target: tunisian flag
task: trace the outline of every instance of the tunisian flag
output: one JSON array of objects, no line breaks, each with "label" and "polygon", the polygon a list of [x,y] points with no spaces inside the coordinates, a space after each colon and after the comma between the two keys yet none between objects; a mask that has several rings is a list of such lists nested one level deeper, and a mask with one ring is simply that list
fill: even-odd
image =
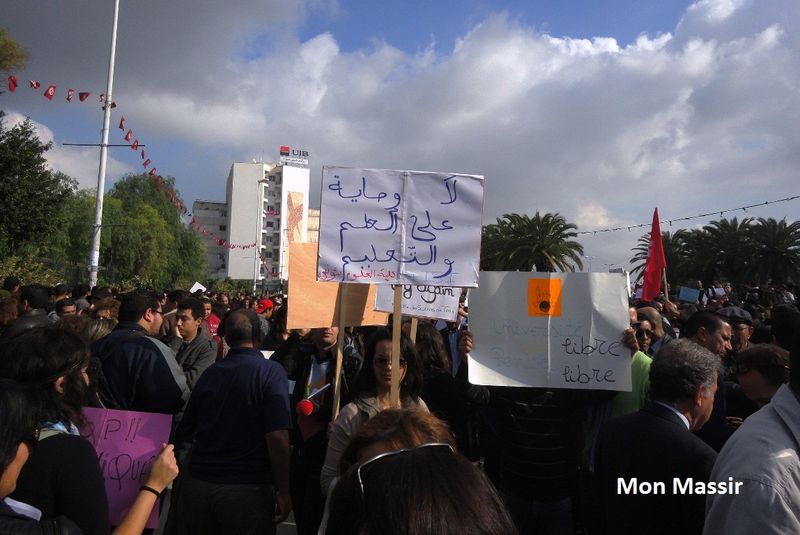
[{"label": "tunisian flag", "polygon": [[657,298],[660,292],[660,285],[663,271],[666,266],[666,262],[660,229],[660,225],[658,213],[658,209],[656,207],[653,217],[648,255],[644,270],[642,296],[642,300],[651,301]]}]

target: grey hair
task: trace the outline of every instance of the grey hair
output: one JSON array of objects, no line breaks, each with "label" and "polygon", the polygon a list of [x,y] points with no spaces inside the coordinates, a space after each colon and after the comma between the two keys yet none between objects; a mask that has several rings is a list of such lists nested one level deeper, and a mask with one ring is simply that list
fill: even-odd
[{"label": "grey hair", "polygon": [[721,362],[719,358],[708,350],[687,338],[673,341],[662,347],[652,362],[649,375],[651,399],[671,403],[675,403],[691,400],[699,387],[709,391],[721,372]]}]

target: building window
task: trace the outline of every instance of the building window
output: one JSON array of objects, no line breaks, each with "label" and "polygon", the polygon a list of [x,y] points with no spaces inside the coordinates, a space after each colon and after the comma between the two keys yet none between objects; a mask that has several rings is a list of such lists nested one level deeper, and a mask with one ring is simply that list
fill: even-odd
[{"label": "building window", "polygon": [[220,231],[225,231],[227,230],[227,226],[225,225],[220,225],[219,228]]},{"label": "building window", "polygon": [[269,228],[273,228],[274,226],[274,222],[270,221],[269,220],[266,224],[267,227]]}]

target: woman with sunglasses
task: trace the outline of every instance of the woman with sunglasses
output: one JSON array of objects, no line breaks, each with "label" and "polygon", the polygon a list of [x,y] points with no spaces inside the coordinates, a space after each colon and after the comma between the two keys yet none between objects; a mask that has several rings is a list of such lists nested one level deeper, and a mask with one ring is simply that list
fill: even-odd
[{"label": "woman with sunglasses", "polygon": [[[381,328],[374,333],[367,343],[363,364],[354,384],[355,400],[343,407],[337,418],[331,425],[325,461],[320,477],[323,494],[327,495],[333,481],[338,474],[339,460],[350,439],[362,425],[383,410],[390,408],[390,388],[392,372],[392,333],[388,328]],[[399,367],[400,400],[402,408],[420,408],[427,411],[427,406],[419,397],[422,388],[423,372],[418,355],[413,343],[405,333],[401,333]]]},{"label": "woman with sunglasses", "polygon": [[[65,516],[76,523],[86,535],[108,535],[110,531],[108,503],[97,455],[91,443],[79,433],[78,428],[85,423],[80,409],[87,403],[89,389],[89,352],[87,343],[77,333],[55,326],[32,329],[8,341],[0,352],[0,377],[16,380],[32,389],[37,399],[38,421],[37,429],[38,443],[20,474],[11,498],[39,509],[44,519]],[[171,446],[167,446],[155,460],[142,488],[127,514],[115,531],[115,535],[141,533],[159,495],[177,475],[178,469]]]}]

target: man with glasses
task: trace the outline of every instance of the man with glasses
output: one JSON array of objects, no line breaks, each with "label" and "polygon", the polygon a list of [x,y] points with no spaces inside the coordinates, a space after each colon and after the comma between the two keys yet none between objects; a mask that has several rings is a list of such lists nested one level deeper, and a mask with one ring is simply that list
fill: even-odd
[{"label": "man with glasses", "polygon": [[92,348],[92,358],[98,360],[99,370],[97,381],[100,398],[107,407],[127,410],[175,414],[182,410],[189,396],[186,378],[171,349],[156,338],[162,323],[163,312],[156,294],[148,291],[124,295],[119,311],[119,323],[112,333],[95,343]]}]

